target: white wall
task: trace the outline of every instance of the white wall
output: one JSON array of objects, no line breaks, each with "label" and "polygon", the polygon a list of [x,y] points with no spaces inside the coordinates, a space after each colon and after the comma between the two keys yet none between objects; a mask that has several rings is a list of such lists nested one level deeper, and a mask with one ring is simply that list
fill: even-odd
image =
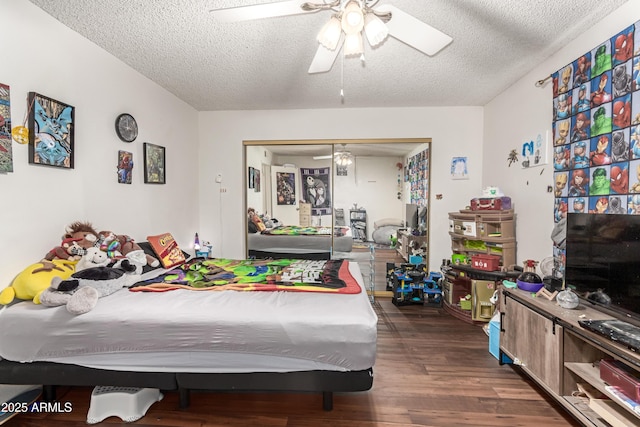
[{"label": "white wall", "polygon": [[[147,235],[172,232],[181,246],[188,248],[197,229],[199,206],[198,198],[197,127],[198,116],[195,110],[109,54],[66,27],[26,0],[3,0],[0,5],[4,38],[1,82],[11,86],[11,114],[14,126],[21,125],[26,115],[27,93],[33,91],[71,105],[75,107],[75,169],[71,170],[28,164],[28,146],[13,143],[14,172],[0,175],[0,288],[8,285],[15,275],[28,265],[38,261],[54,246],[59,244],[66,225],[77,220],[90,221],[98,229],[110,229],[143,241]],[[167,185],[143,184],[143,142],[149,142],[166,147]],[[138,120],[139,138],[131,144],[122,143],[115,134],[114,126],[116,115],[128,111]],[[134,156],[133,184],[129,185],[116,183],[117,150],[131,151]],[[201,239],[210,237],[201,233]]]},{"label": "white wall", "polygon": [[[419,108],[341,109],[309,110],[201,112],[199,122],[200,160],[200,224],[201,236],[213,236],[214,256],[241,257],[246,253],[244,235],[246,215],[242,212],[243,200],[243,140],[345,139],[378,138],[432,138],[431,185],[430,266],[437,269],[442,259],[451,255],[447,213],[468,205],[470,199],[481,193],[482,159],[483,107],[448,107],[434,108]],[[467,156],[469,160],[469,180],[450,180],[450,159],[455,156]],[[214,181],[218,172],[224,176],[226,192],[220,194]],[[434,198],[436,194],[444,195],[439,201]]]},{"label": "white wall", "polygon": [[640,3],[636,0],[627,3],[588,29],[577,39],[567,45],[485,106],[484,123],[483,186],[494,185],[500,186],[504,193],[512,197],[517,215],[517,257],[520,264],[526,259],[539,260],[552,255],[552,243],[550,236],[554,224],[553,219],[554,195],[547,192],[547,186],[553,185],[553,168],[551,158],[552,141],[549,142],[549,165],[524,170],[519,163],[508,167],[507,158],[510,150],[520,148],[523,142],[528,141],[539,133],[551,132],[552,108],[552,86],[550,81],[542,88],[535,87],[535,82],[548,76],[640,19]]}]

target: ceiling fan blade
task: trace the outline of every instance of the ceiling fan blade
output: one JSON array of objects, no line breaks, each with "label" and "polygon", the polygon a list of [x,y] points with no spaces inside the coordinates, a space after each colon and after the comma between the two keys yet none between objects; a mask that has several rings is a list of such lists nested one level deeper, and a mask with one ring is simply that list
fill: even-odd
[{"label": "ceiling fan blade", "polygon": [[344,40],[344,36],[342,34],[335,50],[330,50],[319,44],[318,48],[310,66],[308,72],[310,74],[327,72],[330,71],[336,59],[342,48]]},{"label": "ceiling fan blade", "polygon": [[422,52],[430,56],[433,56],[453,41],[452,37],[419,20],[394,6],[385,4],[378,7],[374,10],[381,12],[391,12],[392,16],[390,20],[386,24],[389,30],[389,35]]},{"label": "ceiling fan blade", "polygon": [[294,15],[316,12],[318,10],[303,10],[301,5],[308,0],[290,0],[286,1],[228,8],[210,10],[210,13],[217,19],[222,22],[235,22],[275,17]]}]

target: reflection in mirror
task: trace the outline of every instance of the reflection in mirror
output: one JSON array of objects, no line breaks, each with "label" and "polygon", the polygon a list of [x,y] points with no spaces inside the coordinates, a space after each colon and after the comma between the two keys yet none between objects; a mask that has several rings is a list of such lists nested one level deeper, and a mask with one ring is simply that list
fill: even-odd
[{"label": "reflection in mirror", "polygon": [[[398,231],[410,226],[414,229],[406,232],[415,235],[422,234],[425,248],[428,240],[428,192],[430,140],[403,139],[399,140],[359,140],[295,141],[245,141],[246,179],[246,206],[248,211],[253,210],[247,219],[247,253],[249,257],[300,257],[321,259],[338,258],[352,259],[352,251],[372,245],[387,248],[395,248]],[[416,223],[406,215],[416,208],[422,208]]]}]

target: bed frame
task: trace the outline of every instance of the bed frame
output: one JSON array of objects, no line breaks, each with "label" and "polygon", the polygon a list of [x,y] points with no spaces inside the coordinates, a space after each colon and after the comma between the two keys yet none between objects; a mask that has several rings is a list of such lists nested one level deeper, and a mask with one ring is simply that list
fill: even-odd
[{"label": "bed frame", "polygon": [[211,391],[228,391],[243,392],[247,391],[288,392],[321,392],[323,397],[323,410],[328,411],[333,410],[333,392],[353,392],[370,390],[373,382],[373,368],[359,371],[323,371],[319,370],[281,373],[262,372],[250,373],[190,373],[117,371],[89,368],[76,365],[45,362],[22,363],[5,360],[0,360],[0,384],[43,384],[43,396],[46,401],[55,401],[56,386],[95,386],[99,385],[129,387],[156,388],[167,391],[178,391],[180,398],[180,408],[187,408],[190,404],[190,390]]}]

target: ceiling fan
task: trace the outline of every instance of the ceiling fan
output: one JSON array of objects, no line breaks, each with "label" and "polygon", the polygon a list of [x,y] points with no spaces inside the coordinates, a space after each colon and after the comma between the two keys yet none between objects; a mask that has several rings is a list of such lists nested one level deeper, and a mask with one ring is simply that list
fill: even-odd
[{"label": "ceiling fan", "polygon": [[319,0],[315,2],[303,0],[288,0],[278,2],[210,10],[213,16],[223,22],[233,22],[314,13],[325,10],[332,11],[331,18],[323,27],[317,37],[319,45],[308,72],[310,74],[326,72],[330,71],[340,51],[346,56],[362,56],[364,49],[364,37],[372,47],[376,47],[390,36],[430,56],[434,55],[454,40],[447,35],[392,5],[376,5],[380,0]]},{"label": "ceiling fan", "polygon": [[342,166],[346,166],[352,164],[354,157],[352,153],[347,150],[345,144],[341,144],[341,148],[334,152],[333,155],[329,155],[313,156],[313,160],[335,159],[333,161]]}]

